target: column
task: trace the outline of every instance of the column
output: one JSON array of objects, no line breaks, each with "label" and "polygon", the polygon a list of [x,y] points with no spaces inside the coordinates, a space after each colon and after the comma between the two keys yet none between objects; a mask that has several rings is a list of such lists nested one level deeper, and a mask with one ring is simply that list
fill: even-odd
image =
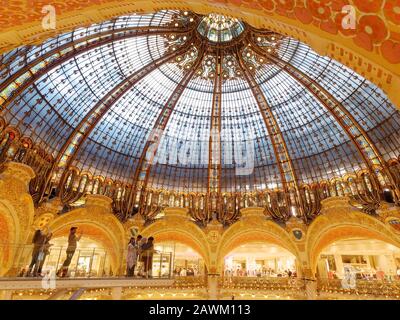
[{"label": "column", "polygon": [[[13,223],[6,223],[5,229],[6,231],[2,236],[2,241],[4,245],[0,247],[0,277],[8,274],[14,276],[19,272],[20,265],[18,263],[21,257],[24,246],[26,245],[33,221],[34,215],[34,206],[32,198],[29,193],[29,181],[34,178],[35,174],[32,168],[24,164],[13,162],[8,162],[3,165],[3,170],[0,174],[0,203],[3,203],[3,213],[5,221],[16,221]],[[13,242],[13,246],[8,245]],[[16,229],[17,224],[20,228]]]},{"label": "column", "polygon": [[343,279],[344,271],[343,263],[342,258],[343,257],[339,254],[334,254],[334,258],[336,267],[336,272],[337,276],[341,279]]},{"label": "column", "polygon": [[303,277],[305,289],[305,295],[307,300],[316,300],[317,298],[317,280],[311,269],[312,268],[306,267],[308,268],[303,268]]},{"label": "column", "polygon": [[305,287],[306,295],[307,300],[316,300],[317,298],[317,281],[314,279],[306,279]]},{"label": "column", "polygon": [[246,270],[249,276],[253,276],[254,268],[255,264],[255,260],[254,258],[246,257]]},{"label": "column", "polygon": [[208,284],[208,299],[211,300],[218,300],[218,292],[219,290],[218,285],[219,275],[213,274],[209,274],[207,278]]},{"label": "column", "polygon": [[385,275],[392,276],[393,276],[396,274],[396,270],[397,270],[393,255],[389,255],[385,254],[387,255],[379,255],[378,258],[378,269],[384,271]]}]

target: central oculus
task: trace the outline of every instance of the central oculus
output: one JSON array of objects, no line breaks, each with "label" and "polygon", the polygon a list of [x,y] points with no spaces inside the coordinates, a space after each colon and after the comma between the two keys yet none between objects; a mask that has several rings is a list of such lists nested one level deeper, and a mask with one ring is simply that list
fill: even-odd
[{"label": "central oculus", "polygon": [[244,24],[236,18],[229,17],[222,15],[212,13],[202,19],[197,29],[199,33],[210,41],[215,43],[219,43],[228,42],[241,35],[245,28]]}]

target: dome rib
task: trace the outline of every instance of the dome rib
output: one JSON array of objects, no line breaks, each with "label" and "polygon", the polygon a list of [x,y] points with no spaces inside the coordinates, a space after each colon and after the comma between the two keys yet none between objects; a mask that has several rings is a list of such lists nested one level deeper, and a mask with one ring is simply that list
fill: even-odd
[{"label": "dome rib", "polygon": [[221,196],[221,164],[222,160],[221,143],[221,125],[222,103],[222,71],[223,53],[219,48],[216,52],[216,66],[215,71],[212,104],[210,122],[209,156],[208,171],[208,181],[207,185],[208,205],[207,216],[203,217],[203,222],[209,220],[214,212],[218,215],[218,219],[223,219],[219,205],[221,204],[220,200]]},{"label": "dome rib", "polygon": [[[276,158],[280,174],[282,186],[285,193],[289,194],[290,190],[294,189],[297,194],[299,192],[298,179],[290,156],[287,147],[286,142],[283,136],[276,119],[268,103],[264,94],[255,79],[246,66],[244,61],[242,59],[240,53],[237,53],[240,68],[246,79],[250,87],[264,122],[267,128]],[[278,218],[284,220],[290,216],[290,212],[279,212],[282,214]]]},{"label": "dome rib", "polygon": [[[133,212],[133,208],[138,192],[140,195],[140,202],[145,204],[143,191],[146,190],[153,161],[160,143],[161,137],[178,102],[183,93],[202,61],[206,47],[203,43],[198,50],[198,55],[196,59],[190,67],[167,101],[163,107],[154,125],[149,138],[148,138],[140,156],[139,161],[134,174],[133,189],[129,196],[127,208],[124,214],[127,219],[129,214]],[[146,212],[146,205],[141,208],[140,214],[148,219],[152,219],[154,212]],[[180,50],[180,54],[186,53],[187,48],[183,47],[183,50]],[[150,152],[151,159],[146,159],[147,155]],[[191,38],[188,42],[189,44],[192,40]]]}]

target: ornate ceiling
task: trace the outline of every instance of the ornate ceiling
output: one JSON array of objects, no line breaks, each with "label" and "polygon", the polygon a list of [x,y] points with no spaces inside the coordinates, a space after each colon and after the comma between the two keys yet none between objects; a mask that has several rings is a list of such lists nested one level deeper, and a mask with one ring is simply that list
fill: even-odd
[{"label": "ornate ceiling", "polygon": [[[399,0],[376,0],[372,1],[358,0],[254,0],[250,1],[224,0],[179,0],[175,1],[165,0],[158,1],[100,0],[74,1],[36,1],[25,0],[21,1],[7,0],[0,10],[0,53],[12,49],[21,44],[34,43],[38,44],[52,35],[106,20],[129,13],[155,12],[162,9],[171,9],[190,10],[203,14],[215,12],[239,18],[258,28],[264,28],[288,35],[309,45],[320,54],[330,56],[362,74],[387,92],[396,105],[400,105],[400,96],[394,88],[400,84],[400,42],[399,33],[400,5]],[[55,7],[57,15],[56,30],[44,30],[41,23],[47,12],[42,13],[43,7],[50,4]],[[342,11],[345,5],[351,5],[356,13],[356,28],[350,30],[342,28],[342,20],[345,15]]]},{"label": "ornate ceiling", "polygon": [[[374,172],[376,168],[386,170],[387,162],[398,157],[400,148],[400,113],[380,88],[337,61],[318,54],[305,44],[294,39],[266,29],[257,29],[236,18],[213,14],[204,16],[188,11],[169,10],[153,14],[127,15],[54,37],[37,46],[23,46],[0,56],[3,66],[0,75],[0,100],[3,122],[16,130],[16,135],[29,138],[29,144],[40,147],[52,163],[45,176],[46,189],[50,180],[58,184],[80,190],[82,181],[76,185],[75,174],[97,177],[130,186],[134,192],[128,198],[129,207],[135,204],[136,191],[151,189],[210,194],[239,193],[277,189],[287,192],[299,189],[301,185],[315,183],[363,170]],[[389,174],[388,185],[395,185]],[[80,199],[73,196],[67,203]]]}]

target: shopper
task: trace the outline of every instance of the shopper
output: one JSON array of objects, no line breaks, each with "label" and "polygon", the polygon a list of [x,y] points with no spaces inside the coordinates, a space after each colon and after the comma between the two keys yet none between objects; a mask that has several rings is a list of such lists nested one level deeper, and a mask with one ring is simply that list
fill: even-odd
[{"label": "shopper", "polygon": [[[28,277],[32,275],[32,270],[35,266],[35,270],[37,270],[39,263],[39,256],[41,248],[45,240],[45,235],[42,230],[36,230],[32,240],[33,246],[32,257],[31,262],[28,268],[28,270],[26,274]],[[34,270],[33,275],[33,276],[37,276]]]},{"label": "shopper", "polygon": [[39,255],[39,262],[38,267],[36,273],[37,276],[41,276],[42,272],[42,269],[44,265],[45,261],[47,257],[50,253],[50,247],[53,245],[48,241],[50,241],[52,237],[52,233],[50,231],[45,237],[45,239],[43,244],[41,247]]},{"label": "shopper", "polygon": [[138,250],[138,254],[137,252],[139,258],[138,261],[138,267],[137,265],[138,272],[138,276],[143,276],[144,265],[142,257],[143,247],[147,242],[147,238],[140,236],[141,237],[139,241],[137,241]]},{"label": "shopper", "polygon": [[142,254],[141,259],[143,263],[144,269],[144,277],[148,278],[151,277],[152,269],[152,265],[154,249],[154,239],[153,237],[149,237],[146,243],[142,245],[141,250],[142,250]]},{"label": "shopper", "polygon": [[76,235],[78,227],[73,227],[70,229],[70,233],[68,239],[68,246],[66,252],[67,256],[61,268],[57,273],[57,276],[62,277],[66,277],[67,275],[69,266],[72,260],[72,259],[77,247],[77,242],[80,241],[81,237],[82,237],[82,233],[78,236]]},{"label": "shopper", "polygon": [[131,237],[131,238],[128,244],[127,261],[127,277],[133,277],[134,275],[134,271],[137,263],[138,251],[138,247],[134,237]]}]

